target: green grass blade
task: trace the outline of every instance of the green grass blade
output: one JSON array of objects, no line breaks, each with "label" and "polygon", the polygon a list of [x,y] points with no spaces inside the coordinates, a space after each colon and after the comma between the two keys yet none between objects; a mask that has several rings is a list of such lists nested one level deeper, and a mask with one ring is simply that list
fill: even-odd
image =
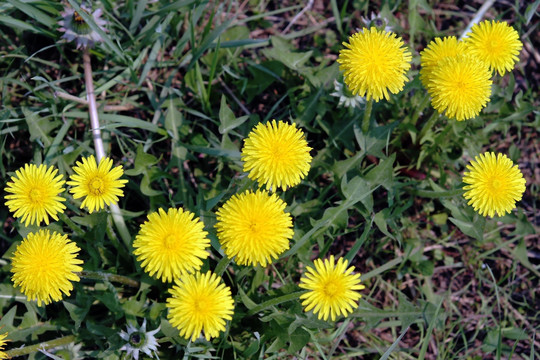
[{"label": "green grass blade", "polygon": [[27,3],[24,3],[18,0],[6,0],[10,3],[16,8],[39,22],[46,27],[51,28],[57,23],[54,19],[35,7]]},{"label": "green grass blade", "polygon": [[430,324],[429,325],[427,330],[425,336],[420,353],[418,359],[419,360],[424,360],[429,344],[431,335],[435,326],[440,309],[444,298],[442,298],[439,303],[437,307],[434,315]]},{"label": "green grass blade", "polygon": [[399,343],[404,336],[407,332],[409,328],[408,326],[401,334],[387,350],[381,357],[380,360],[386,360],[388,359],[390,355],[399,344]]}]

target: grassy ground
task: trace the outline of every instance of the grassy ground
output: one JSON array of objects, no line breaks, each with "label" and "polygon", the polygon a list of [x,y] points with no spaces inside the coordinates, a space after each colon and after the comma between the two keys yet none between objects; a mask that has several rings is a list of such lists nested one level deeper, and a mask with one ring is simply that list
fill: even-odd
[{"label": "grassy ground", "polygon": [[[80,358],[117,358],[125,356],[118,333],[135,320],[148,319],[150,330],[159,327],[160,358],[205,358],[211,354],[219,358],[422,359],[534,359],[540,357],[539,226],[540,155],[539,74],[538,2],[496,2],[483,18],[506,20],[518,31],[524,46],[514,72],[494,79],[492,99],[479,117],[460,123],[442,116],[429,123],[434,111],[418,77],[420,51],[436,36],[460,36],[484,2],[418,1],[167,1],[101,1],[108,30],[103,43],[90,51],[106,152],[125,169],[129,182],[119,205],[132,238],[148,213],[160,207],[181,206],[200,215],[212,237],[213,253],[205,268],[215,269],[221,258],[214,228],[216,209],[236,191],[253,186],[242,172],[240,153],[243,139],[258,122],[274,119],[292,120],[304,128],[314,159],[308,176],[300,185],[282,194],[294,219],[295,234],[289,251],[270,267],[253,269],[231,264],[224,276],[236,299],[235,316],[225,336],[213,342],[186,343],[166,320],[165,300],[168,286],[144,274],[104,212],[89,216],[72,201],[66,212],[84,231],[79,234],[62,222],[50,226],[69,234],[84,251],[85,269],[124,275],[141,282],[140,288],[83,279],[66,301],[39,308],[15,291],[10,280],[10,255],[29,230],[1,206],[0,258],[0,323],[12,336],[7,349],[38,344],[74,333]],[[0,125],[2,189],[15,171],[28,162],[54,164],[66,175],[79,157],[94,153],[83,84],[82,52],[60,38],[56,23],[64,6],[54,1],[12,1],[0,3]],[[333,80],[342,81],[336,60],[343,43],[373,12],[385,20],[413,52],[413,65],[403,92],[374,104],[371,131],[366,135],[359,129],[365,109],[340,107]],[[366,286],[358,309],[349,317],[332,324],[304,314],[298,301],[283,301],[285,295],[299,290],[296,285],[304,268],[316,257],[349,256]],[[459,193],[463,171],[470,159],[484,150],[506,153],[521,168],[528,186],[516,210],[506,216],[488,220],[474,213]],[[74,359],[72,348],[56,355]],[[44,359],[43,353],[32,353],[29,358]]]}]

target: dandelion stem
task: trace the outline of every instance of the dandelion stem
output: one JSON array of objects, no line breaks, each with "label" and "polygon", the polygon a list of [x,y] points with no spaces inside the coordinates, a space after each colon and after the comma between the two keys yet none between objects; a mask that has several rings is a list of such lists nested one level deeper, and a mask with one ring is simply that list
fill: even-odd
[{"label": "dandelion stem", "polygon": [[485,14],[489,9],[495,2],[495,0],[487,0],[480,8],[461,35],[459,39],[460,40],[467,36],[467,35],[471,29],[475,24],[478,24]]},{"label": "dandelion stem", "polygon": [[79,236],[83,236],[85,233],[85,231],[76,224],[67,216],[63,213],[61,213],[60,215],[59,213],[59,218],[72,230]]},{"label": "dandelion stem", "polygon": [[[87,98],[89,109],[89,114],[97,160],[98,164],[105,156],[105,152],[103,142],[101,135],[97,106],[94,89],[93,82],[90,55],[88,48],[85,48],[83,52],[83,60]],[[110,207],[112,217],[123,241],[128,250],[131,249],[131,236],[128,230],[120,210],[117,204],[111,204]]]},{"label": "dandelion stem", "polygon": [[16,357],[30,354],[37,351],[41,349],[45,350],[46,349],[50,349],[67,345],[75,341],[75,337],[76,336],[72,335],[67,336],[48,341],[33,345],[29,346],[25,346],[21,348],[17,349],[12,349],[5,352],[8,357]]},{"label": "dandelion stem", "polygon": [[416,139],[417,144],[421,144],[421,142],[423,138],[426,134],[433,126],[438,119],[440,115],[437,111],[434,111],[433,113],[426,123],[423,127],[418,136]]},{"label": "dandelion stem", "polygon": [[92,280],[100,280],[104,281],[115,282],[128,286],[136,288],[140,286],[139,282],[128,277],[122,275],[118,275],[104,272],[100,271],[82,271],[77,274],[82,278]]},{"label": "dandelion stem", "polygon": [[411,119],[411,124],[414,126],[416,126],[416,124],[420,115],[424,109],[428,106],[430,102],[430,98],[429,94],[426,94],[426,95],[416,110]]},{"label": "dandelion stem", "polygon": [[450,190],[443,191],[439,191],[421,190],[408,187],[404,187],[405,190],[410,193],[417,196],[427,198],[435,198],[452,197],[456,196],[461,195],[465,192],[462,188]]},{"label": "dandelion stem", "polygon": [[367,101],[367,102],[362,123],[362,130],[364,134],[367,134],[370,124],[370,120],[373,104],[373,99],[371,99]]},{"label": "dandelion stem", "polygon": [[105,156],[105,153],[100,128],[96,101],[92,76],[91,60],[88,48],[84,47],[83,56],[84,73],[88,104],[89,108],[89,113],[92,132],[96,154],[98,164]]}]

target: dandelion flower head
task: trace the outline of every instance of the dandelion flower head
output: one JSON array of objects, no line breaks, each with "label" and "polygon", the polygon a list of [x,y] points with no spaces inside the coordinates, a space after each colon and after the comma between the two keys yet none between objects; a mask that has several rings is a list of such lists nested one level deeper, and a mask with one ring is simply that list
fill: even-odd
[{"label": "dandelion flower head", "polygon": [[322,260],[318,259],[314,261],[314,268],[307,266],[307,271],[300,280],[300,287],[309,291],[300,296],[301,300],[306,312],[311,310],[317,315],[319,319],[327,320],[329,315],[333,322],[340,315],[346,316],[358,307],[357,301],[362,297],[358,290],[363,290],[366,286],[360,284],[360,274],[352,274],[354,266],[347,268],[349,262],[341,257],[338,260],[336,265],[333,254],[329,259]]},{"label": "dandelion flower head", "polygon": [[147,221],[141,225],[140,230],[133,244],[134,252],[138,261],[142,261],[141,267],[151,275],[165,282],[170,282],[184,273],[200,270],[204,260],[210,255],[206,249],[211,245],[204,228],[204,224],[191,212],[180,209],[171,208],[166,212],[162,209],[149,215]]},{"label": "dandelion flower head", "polygon": [[238,195],[233,195],[217,212],[217,222],[216,226],[218,238],[225,253],[230,258],[235,257],[235,261],[241,265],[251,265],[255,266],[259,264],[264,267],[275,259],[282,253],[289,248],[289,241],[293,235],[291,214],[285,212],[286,203],[275,194],[270,194],[265,191],[259,190],[255,192],[248,191]]},{"label": "dandelion flower head", "polygon": [[507,71],[511,71],[519,60],[518,56],[522,47],[522,43],[516,30],[505,22],[493,21],[485,20],[473,26],[465,41],[469,53],[477,57],[488,64],[491,70],[497,71],[502,76]]},{"label": "dandelion flower head", "polygon": [[375,27],[381,29],[382,29],[387,32],[391,32],[394,28],[388,24],[390,24],[389,20],[380,14],[374,13],[376,12],[371,12],[371,16],[367,17],[361,16],[361,20],[362,22],[365,26],[364,27],[368,28]]},{"label": "dandelion flower head", "polygon": [[428,84],[428,91],[432,98],[432,106],[440,113],[445,113],[448,118],[453,118],[459,121],[474,118],[486,105],[489,100],[491,93],[491,74],[486,64],[471,55],[464,54],[453,57],[449,57],[443,60],[431,73],[431,79]]},{"label": "dandelion flower head", "polygon": [[338,106],[350,107],[353,108],[360,107],[365,104],[365,98],[357,95],[353,95],[347,87],[344,88],[343,83],[336,80],[334,80],[334,92],[329,95],[339,98]]},{"label": "dandelion flower head", "polygon": [[349,37],[349,43],[342,43],[347,48],[341,50],[337,61],[340,65],[340,70],[344,71],[344,81],[354,95],[366,96],[368,100],[372,99],[378,102],[381,98],[389,99],[389,91],[394,94],[400,92],[408,79],[405,74],[411,65],[411,52],[404,47],[403,40],[394,33],[372,27],[369,29],[365,28],[360,32],[356,33]]},{"label": "dandelion flower head", "polygon": [[58,170],[43,164],[37,166],[33,164],[27,164],[15,172],[16,176],[11,177],[11,182],[8,182],[5,191],[10,194],[5,196],[6,204],[10,211],[14,213],[14,218],[20,218],[25,225],[34,224],[39,225],[43,220],[48,226],[49,222],[49,216],[58,221],[57,213],[62,213],[66,207],[63,203],[66,200],[58,195],[65,190],[62,186],[65,182],[62,175],[57,175]]},{"label": "dandelion flower head", "polygon": [[156,339],[155,334],[160,331],[160,327],[151,331],[146,331],[146,319],[144,319],[141,327],[139,328],[130,324],[127,325],[127,332],[122,331],[118,334],[126,343],[119,349],[125,351],[128,358],[132,357],[136,360],[138,360],[140,352],[141,352],[152,358],[155,353],[157,359],[159,359],[156,352],[159,345]]},{"label": "dandelion flower head", "polygon": [[302,130],[296,128],[296,124],[288,124],[282,121],[277,122],[273,120],[265,124],[259,123],[250,133],[245,140],[242,152],[243,168],[245,172],[249,172],[248,177],[266,185],[266,188],[274,190],[279,187],[285,190],[298,184],[308,173],[312,159],[309,153],[311,149],[308,145]]},{"label": "dandelion flower head", "polygon": [[77,254],[80,250],[73,241],[68,240],[67,236],[47,230],[41,230],[36,233],[30,233],[17,248],[12,259],[12,279],[15,287],[20,287],[22,292],[30,301],[37,300],[38,306],[42,303],[46,305],[53,301],[60,301],[64,292],[68,297],[73,287],[71,281],[80,281],[79,277],[76,273],[82,271],[82,260],[77,259]]},{"label": "dandelion flower head", "polygon": [[[62,13],[63,19],[59,21],[60,29],[58,30],[65,33],[61,36],[68,41],[75,41],[77,45],[77,48],[81,48],[92,47],[95,43],[102,42],[103,38],[98,33],[92,29],[80,14],[72,8],[67,5]],[[95,10],[92,14],[90,9],[84,5],[79,6],[82,11],[91,16],[94,22],[102,31],[106,32],[107,21],[101,18],[102,12],[102,8]]]},{"label": "dandelion flower head", "polygon": [[465,53],[465,45],[463,41],[458,41],[456,37],[450,36],[451,37],[440,38],[436,38],[420,53],[421,59],[420,79],[423,85],[427,88],[430,80],[433,69],[437,68],[444,59],[457,56],[461,54]]},{"label": "dandelion flower head", "polygon": [[123,175],[123,170],[122,166],[112,167],[113,163],[111,159],[107,158],[103,158],[98,165],[93,155],[89,157],[84,158],[73,167],[74,174],[70,176],[71,181],[66,184],[73,186],[70,191],[75,199],[85,197],[80,207],[86,207],[91,214],[94,210],[98,211],[107,205],[116,204],[123,195],[122,189],[128,181],[119,178]]},{"label": "dandelion flower head", "polygon": [[6,339],[8,335],[7,331],[6,333],[2,334],[0,334],[0,359],[9,359],[8,355],[3,351],[5,346],[9,340]]},{"label": "dandelion flower head", "polygon": [[230,288],[221,283],[221,279],[211,272],[201,273],[183,275],[176,283],[170,291],[172,297],[168,298],[166,306],[169,308],[168,319],[172,325],[180,330],[180,335],[186,339],[196,340],[203,332],[207,342],[212,338],[218,337],[220,332],[225,331],[226,320],[231,320],[234,308],[234,303],[231,293]]},{"label": "dandelion flower head", "polygon": [[472,205],[475,211],[477,211],[480,215],[494,217],[495,213],[499,216],[503,216],[516,207],[515,203],[521,199],[525,189],[525,185],[526,181],[518,167],[506,155],[499,153],[487,152],[478,156],[466,167],[469,171],[464,174],[463,181],[466,185],[464,195],[465,199],[469,200],[468,205]]}]

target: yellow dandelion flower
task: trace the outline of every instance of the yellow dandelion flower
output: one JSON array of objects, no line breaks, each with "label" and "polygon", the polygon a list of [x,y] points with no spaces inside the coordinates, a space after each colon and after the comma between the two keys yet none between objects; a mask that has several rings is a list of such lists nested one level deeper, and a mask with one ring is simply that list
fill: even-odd
[{"label": "yellow dandelion flower", "polygon": [[450,36],[451,37],[440,38],[436,38],[420,53],[421,61],[420,80],[427,89],[433,70],[439,66],[440,62],[449,57],[455,57],[465,52],[465,46],[464,42],[458,41],[456,37]]},{"label": "yellow dandelion flower", "polygon": [[239,195],[235,195],[224,204],[217,212],[217,236],[226,255],[230,258],[236,257],[235,261],[241,265],[255,265],[259,264],[264,267],[278,257],[282,253],[289,248],[289,241],[293,235],[291,214],[285,212],[286,203],[273,194],[260,190],[256,192],[247,191]]},{"label": "yellow dandelion flower", "polygon": [[502,216],[514,209],[516,201],[520,201],[525,190],[525,185],[526,181],[518,167],[504,154],[489,152],[477,156],[467,167],[469,172],[464,173],[463,182],[467,184],[464,188],[465,192],[464,197],[469,200],[468,205],[472,205],[475,211],[477,211],[480,215],[494,217],[495,213]]},{"label": "yellow dandelion flower", "polygon": [[113,163],[111,159],[107,158],[102,159],[98,165],[93,155],[82,159],[82,163],[78,161],[73,169],[76,174],[70,176],[71,181],[66,184],[73,186],[70,191],[75,199],[85,197],[80,207],[87,207],[90,214],[95,210],[99,211],[107,205],[116,204],[123,195],[122,187],[129,181],[120,178],[123,174],[122,166],[112,167]]},{"label": "yellow dandelion flower", "polygon": [[502,76],[507,71],[512,71],[516,63],[519,59],[518,56],[522,47],[517,31],[505,22],[491,21],[487,20],[474,25],[465,41],[468,52],[477,57],[488,64],[492,70],[496,71]]},{"label": "yellow dandelion flower", "polygon": [[62,299],[62,292],[68,296],[73,288],[71,281],[80,281],[79,276],[75,273],[82,271],[82,267],[78,266],[83,261],[76,258],[80,249],[64,235],[46,230],[41,230],[36,233],[30,233],[17,248],[12,259],[12,279],[15,287],[21,287],[21,292],[25,294],[30,301],[37,300],[39,307],[42,302],[46,305],[53,301],[58,301]]},{"label": "yellow dandelion flower", "polygon": [[311,149],[308,145],[302,130],[296,128],[296,124],[288,124],[280,120],[277,124],[275,119],[265,125],[260,122],[245,140],[242,152],[242,159],[245,163],[243,168],[244,172],[249,172],[248,177],[266,185],[266,188],[274,190],[279,187],[285,190],[298,184],[308,173],[312,158],[309,153]]},{"label": "yellow dandelion flower", "polygon": [[14,212],[14,218],[20,218],[25,225],[34,224],[39,225],[43,220],[48,226],[49,222],[49,216],[58,221],[57,213],[62,213],[66,207],[62,202],[66,199],[57,195],[65,190],[62,186],[65,182],[62,175],[56,175],[58,170],[42,164],[38,167],[33,164],[26,164],[25,166],[16,171],[16,176],[11,178],[12,181],[7,183],[6,192],[11,194],[5,197],[9,211]]},{"label": "yellow dandelion flower", "polygon": [[478,115],[480,111],[484,108],[489,100],[491,93],[491,74],[487,65],[483,62],[469,55],[461,55],[454,57],[449,57],[443,60],[438,67],[434,68],[431,74],[431,79],[428,85],[428,91],[432,98],[432,106],[440,113],[444,112],[448,118],[454,118],[459,121],[472,118]]},{"label": "yellow dandelion flower", "polygon": [[170,290],[172,297],[168,298],[166,306],[169,308],[168,318],[172,326],[180,330],[180,335],[186,339],[196,340],[203,331],[206,340],[219,336],[220,332],[225,331],[226,320],[231,320],[234,308],[234,302],[232,298],[230,288],[221,283],[220,278],[211,272],[207,272],[204,274],[198,273],[185,275],[176,281],[176,285]]},{"label": "yellow dandelion flower", "polygon": [[366,96],[368,100],[372,99],[378,102],[381,98],[389,99],[388,91],[395,94],[401,91],[408,80],[405,74],[410,68],[412,57],[410,51],[405,48],[402,38],[398,37],[392,32],[388,32],[371,27],[370,29],[365,28],[360,32],[356,33],[349,37],[349,43],[342,42],[347,49],[341,50],[337,61],[340,65],[340,70],[344,71],[344,81],[354,95]]},{"label": "yellow dandelion flower", "polygon": [[303,300],[302,304],[307,312],[313,309],[314,314],[317,314],[318,318],[326,321],[329,315],[334,322],[336,317],[342,315],[346,317],[358,306],[357,301],[361,298],[361,294],[357,291],[365,288],[365,286],[360,284],[360,274],[351,274],[354,270],[354,266],[347,268],[348,261],[340,257],[336,265],[333,254],[329,259],[325,259],[324,262],[320,259],[314,260],[314,268],[308,266],[304,275],[300,280],[299,287],[310,290],[299,297]]},{"label": "yellow dandelion flower", "polygon": [[141,225],[140,230],[133,244],[134,252],[138,261],[142,261],[141,267],[151,275],[165,282],[170,282],[184,273],[196,271],[200,269],[203,264],[202,260],[209,256],[207,249],[210,244],[203,223],[190,212],[179,209],[171,208],[166,212],[160,208],[157,212],[150,214],[147,221]]},{"label": "yellow dandelion flower", "polygon": [[0,359],[9,359],[9,356],[3,351],[5,346],[9,340],[7,338],[8,334],[7,332],[3,334],[0,334]]}]

